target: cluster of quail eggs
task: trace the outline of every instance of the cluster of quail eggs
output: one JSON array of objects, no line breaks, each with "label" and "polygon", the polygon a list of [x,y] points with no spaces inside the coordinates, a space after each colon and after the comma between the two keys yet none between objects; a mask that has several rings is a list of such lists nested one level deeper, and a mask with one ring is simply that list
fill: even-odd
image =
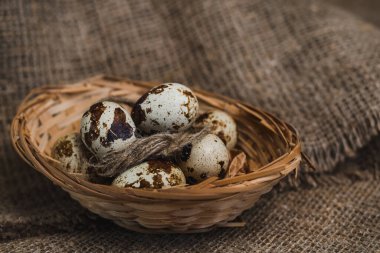
[{"label": "cluster of quail eggs", "polygon": [[100,159],[115,151],[125,150],[137,138],[163,132],[175,133],[197,128],[207,127],[209,133],[200,139],[184,146],[176,157],[170,157],[160,160],[149,160],[131,168],[125,168],[124,172],[112,180],[112,185],[119,187],[146,188],[165,188],[178,185],[198,183],[210,177],[216,176],[223,178],[228,168],[230,161],[230,151],[235,145],[237,141],[237,130],[236,124],[232,117],[223,111],[217,110],[208,111],[200,114],[198,101],[194,93],[186,86],[176,83],[165,83],[151,89],[136,101],[130,113],[123,105],[108,101],[99,102],[91,106],[84,114],[81,120],[80,133],[69,134],[57,140],[52,150],[52,157],[58,161],[62,169],[69,173],[80,175],[88,180],[92,170],[84,161],[92,156]]}]

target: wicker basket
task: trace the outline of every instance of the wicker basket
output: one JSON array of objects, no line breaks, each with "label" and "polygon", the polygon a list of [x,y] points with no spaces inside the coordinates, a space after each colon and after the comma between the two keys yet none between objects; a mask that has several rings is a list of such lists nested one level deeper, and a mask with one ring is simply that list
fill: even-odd
[{"label": "wicker basket", "polygon": [[14,147],[24,160],[66,191],[83,206],[93,212],[113,221],[121,226],[134,231],[157,233],[174,232],[178,233],[206,231],[216,227],[241,226],[245,224],[233,220],[244,211],[253,206],[261,195],[271,190],[275,184],[293,170],[297,169],[301,160],[301,150],[299,137],[295,129],[272,115],[237,101],[199,90],[195,90],[202,110],[209,107],[222,109],[231,114],[237,122],[239,134],[238,147],[247,154],[251,172],[226,179],[210,178],[196,185],[157,190],[121,188],[91,183],[61,171],[49,154],[52,146],[59,137],[71,132],[78,132],[81,116],[89,106],[95,102],[108,97],[120,97],[135,101],[148,89],[158,83],[130,81],[100,76],[71,85],[38,88],[31,91],[21,104],[12,123],[11,133]]}]

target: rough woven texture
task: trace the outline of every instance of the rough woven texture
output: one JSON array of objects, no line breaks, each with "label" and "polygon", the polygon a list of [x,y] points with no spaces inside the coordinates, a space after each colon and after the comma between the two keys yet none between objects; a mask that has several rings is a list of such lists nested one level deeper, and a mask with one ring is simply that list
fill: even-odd
[{"label": "rough woven texture", "polygon": [[[379,190],[378,178],[380,161],[375,159],[380,151],[380,139],[372,140],[380,131],[380,33],[378,29],[321,1],[282,0],[253,1],[249,0],[229,1],[121,1],[32,1],[7,0],[0,4],[0,133],[0,221],[0,239],[4,241],[0,249],[6,252],[38,249],[55,251],[74,248],[80,251],[93,251],[109,248],[125,250],[129,247],[136,251],[167,249],[182,251],[309,251],[374,251],[380,249]],[[243,216],[249,222],[246,229],[225,229],[204,235],[178,236],[143,236],[123,230],[87,212],[44,178],[23,163],[11,148],[9,136],[9,125],[19,103],[31,88],[41,85],[74,81],[99,73],[145,80],[176,81],[197,86],[243,100],[271,111],[295,125],[303,137],[305,150],[318,165],[319,171],[303,170],[304,175],[310,174],[318,188],[293,191],[267,197]],[[359,157],[335,168],[338,163],[357,153],[358,149],[368,146]]]},{"label": "rough woven texture", "polygon": [[[107,221],[99,219],[96,223],[89,223],[88,227],[78,227],[53,233],[48,231],[44,232],[34,229],[28,233],[29,237],[21,234],[19,239],[5,241],[0,246],[0,252],[24,252],[31,249],[38,249],[42,252],[68,252],[73,249],[79,252],[227,252],[373,252],[377,252],[380,248],[380,186],[378,182],[373,180],[355,180],[345,177],[339,184],[310,189],[305,189],[278,194],[274,192],[259,201],[256,206],[241,216],[248,223],[245,228],[229,229],[219,229],[205,234],[179,235],[147,235],[130,232],[116,226]],[[350,166],[344,166],[344,169],[370,165],[353,159]],[[324,175],[326,181],[334,180],[335,176]],[[380,140],[376,145],[380,148]],[[379,158],[376,164],[380,164]]]}]

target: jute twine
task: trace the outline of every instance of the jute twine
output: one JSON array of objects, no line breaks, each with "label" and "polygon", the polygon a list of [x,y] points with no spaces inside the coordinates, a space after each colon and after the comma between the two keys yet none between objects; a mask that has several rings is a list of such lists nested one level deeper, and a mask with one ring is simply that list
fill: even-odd
[{"label": "jute twine", "polygon": [[163,159],[174,158],[182,149],[187,144],[198,141],[206,135],[209,131],[205,128],[195,132],[188,131],[176,133],[160,133],[149,136],[137,138],[135,141],[122,150],[108,153],[104,156],[99,158],[92,156],[87,162],[89,167],[93,167],[97,175],[105,177],[114,177],[122,173],[129,168],[133,166],[141,163],[144,161],[152,159]]}]

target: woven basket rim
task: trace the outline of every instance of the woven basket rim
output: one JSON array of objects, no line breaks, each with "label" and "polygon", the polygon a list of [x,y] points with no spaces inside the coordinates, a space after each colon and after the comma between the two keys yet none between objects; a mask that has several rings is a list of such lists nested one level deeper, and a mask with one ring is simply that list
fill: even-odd
[{"label": "woven basket rim", "polygon": [[[48,85],[36,88],[30,91],[19,106],[16,114],[12,122],[11,131],[12,144],[21,157],[30,165],[46,176],[55,183],[66,189],[76,192],[84,192],[91,196],[100,196],[109,200],[116,199],[127,199],[136,196],[144,198],[151,198],[159,200],[176,199],[188,200],[217,199],[241,193],[249,190],[253,187],[257,187],[260,183],[265,184],[265,179],[270,180],[275,180],[280,179],[292,171],[297,170],[301,159],[301,144],[298,131],[290,124],[265,111],[234,99],[195,88],[193,89],[198,97],[206,97],[211,96],[239,109],[249,111],[253,117],[257,117],[258,122],[264,124],[276,134],[287,142],[288,148],[288,152],[262,167],[258,172],[251,172],[247,174],[224,179],[210,178],[205,181],[195,185],[158,189],[119,188],[114,186],[95,184],[64,172],[53,166],[46,160],[50,159],[40,152],[34,143],[27,135],[25,126],[26,120],[25,114],[27,110],[47,99],[58,92],[67,94],[79,92],[94,88],[97,85],[82,85],[90,83],[105,82],[112,87],[112,82],[125,82],[134,85],[150,88],[159,82],[153,82],[135,81],[121,78],[109,77],[101,75],[80,82],[76,84],[67,84],[55,86]],[[39,157],[45,157],[45,161]]]}]

